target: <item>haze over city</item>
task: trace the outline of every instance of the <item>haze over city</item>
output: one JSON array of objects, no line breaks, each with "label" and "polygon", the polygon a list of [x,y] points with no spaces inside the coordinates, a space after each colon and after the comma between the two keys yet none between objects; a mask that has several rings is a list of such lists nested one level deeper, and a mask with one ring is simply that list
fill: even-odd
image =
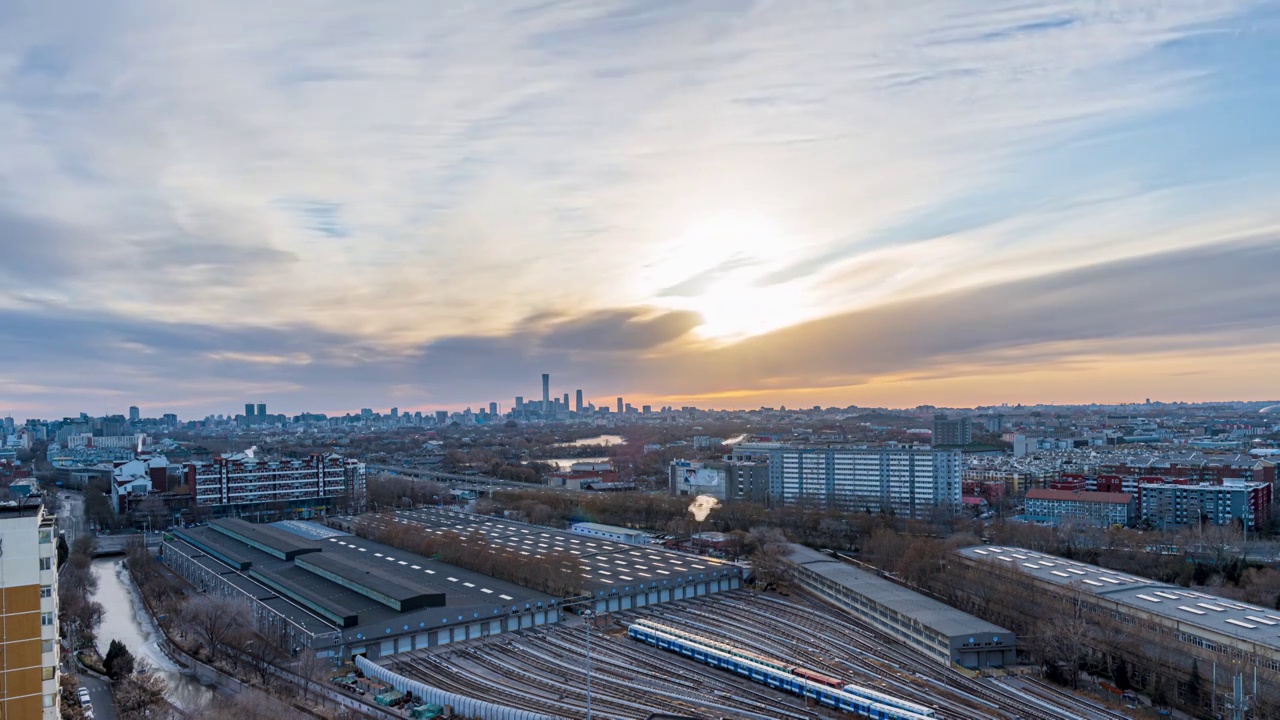
[{"label": "haze over city", "polygon": [[1277,6],[1250,2],[1012,3],[649,3],[312,4],[104,2],[19,2],[0,13],[0,412],[32,417],[114,412],[131,403],[188,417],[233,410],[245,397],[290,411],[345,412],[363,407],[455,408],[535,393],[541,371],[596,400],[734,408],[784,404],[896,406],[1280,398],[1278,180]]}]

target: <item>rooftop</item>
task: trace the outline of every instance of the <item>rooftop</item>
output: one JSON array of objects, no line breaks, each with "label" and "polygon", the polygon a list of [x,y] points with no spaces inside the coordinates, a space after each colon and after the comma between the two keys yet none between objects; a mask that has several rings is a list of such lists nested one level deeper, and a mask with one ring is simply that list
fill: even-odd
[{"label": "rooftop", "polygon": [[1012,632],[868,572],[863,571],[830,556],[800,545],[788,545],[787,561],[804,567],[883,606],[892,608],[947,636],[960,636],[975,633],[997,633],[1012,636]]},{"label": "rooftop", "polygon": [[1133,495],[1126,493],[1118,493],[1083,491],[1058,490],[1046,489],[1031,489],[1026,492],[1026,499],[1074,501],[1083,502],[1115,504],[1127,504],[1132,501]]},{"label": "rooftop", "polygon": [[626,592],[645,585],[654,586],[701,580],[714,576],[738,575],[742,571],[737,565],[717,559],[674,552],[658,546],[625,544],[539,526],[441,508],[425,508],[420,510],[400,511],[390,516],[373,516],[369,518],[374,525],[385,527],[391,522],[416,524],[435,534],[478,532],[483,535],[486,541],[509,549],[520,555],[537,556],[557,552],[579,559],[585,590],[595,594],[615,590]]},{"label": "rooftop", "polygon": [[1248,603],[1240,602],[1126,573],[1117,572],[1093,565],[1014,547],[992,546],[974,546],[956,551],[963,557],[996,565],[1032,576],[1039,580],[1093,594],[1187,625],[1191,625],[1280,649],[1280,612]]},{"label": "rooftop", "polygon": [[[287,560],[208,526],[176,530],[178,538],[167,544],[293,621],[315,632],[339,630],[347,642],[462,623],[556,604],[556,598],[458,567],[345,534],[335,534],[314,543],[301,543],[315,549]],[[298,536],[276,528],[245,523],[256,533],[263,533],[274,542],[282,540],[276,534],[300,541]]]}]

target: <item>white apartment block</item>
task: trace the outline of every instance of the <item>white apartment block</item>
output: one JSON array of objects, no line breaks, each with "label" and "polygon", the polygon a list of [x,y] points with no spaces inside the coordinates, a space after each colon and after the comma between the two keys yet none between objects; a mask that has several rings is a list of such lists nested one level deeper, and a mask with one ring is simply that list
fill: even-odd
[{"label": "white apartment block", "polygon": [[4,645],[0,657],[0,675],[4,677],[3,691],[0,695],[0,718],[60,718],[58,705],[59,675],[58,609],[57,602],[56,535],[53,515],[46,514],[38,496],[0,503],[0,639]]},{"label": "white apartment block", "polygon": [[770,476],[773,495],[784,503],[811,503],[855,511],[881,512],[887,510],[912,517],[924,517],[940,506],[953,510],[961,504],[962,459],[960,451],[902,446],[867,448],[791,447],[776,448],[770,451]]}]

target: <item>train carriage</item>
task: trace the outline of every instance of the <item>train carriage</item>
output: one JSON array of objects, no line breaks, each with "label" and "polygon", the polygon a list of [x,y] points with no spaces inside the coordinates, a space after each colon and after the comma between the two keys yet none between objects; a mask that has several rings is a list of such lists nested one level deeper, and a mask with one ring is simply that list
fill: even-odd
[{"label": "train carriage", "polygon": [[[690,657],[711,666],[733,672],[769,686],[813,699],[824,706],[855,713],[877,720],[921,720],[934,717],[934,711],[918,705],[919,711],[894,706],[838,688],[815,682],[798,675],[737,657],[722,650],[672,635],[655,628],[636,623],[628,629],[629,636],[654,646]],[[850,689],[862,689],[855,686],[845,686]]]}]

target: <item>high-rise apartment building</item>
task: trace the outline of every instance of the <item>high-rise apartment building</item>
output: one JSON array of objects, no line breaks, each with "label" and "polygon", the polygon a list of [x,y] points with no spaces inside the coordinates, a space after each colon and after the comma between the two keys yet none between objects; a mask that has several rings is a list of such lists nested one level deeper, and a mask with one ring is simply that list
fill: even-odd
[{"label": "high-rise apartment building", "polygon": [[498,402],[490,401],[488,408],[488,412],[490,416],[498,416]]},{"label": "high-rise apartment building", "polygon": [[362,509],[365,493],[365,467],[363,463],[334,454],[313,454],[304,459],[267,460],[242,454],[222,456],[210,462],[191,462],[183,465],[182,472],[185,486],[190,488],[196,505],[202,507],[232,506],[241,511],[249,511],[256,505],[283,503],[296,508],[326,506],[347,511]]},{"label": "high-rise apartment building", "polygon": [[1272,499],[1272,487],[1269,483],[1240,479],[1225,479],[1221,485],[1206,483],[1193,485],[1148,483],[1140,485],[1140,509],[1143,520],[1160,529],[1185,525],[1197,525],[1203,522],[1216,525],[1229,525],[1236,521],[1249,528],[1256,528],[1269,517]]},{"label": "high-rise apartment building", "polygon": [[624,410],[624,402],[622,397],[619,397],[616,399],[617,411],[618,414],[622,414]]},{"label": "high-rise apartment building", "polygon": [[524,412],[524,400],[523,396],[516,396],[514,404],[514,414],[517,416],[522,416]]},{"label": "high-rise apartment building", "polygon": [[734,447],[734,456],[746,459],[769,457],[770,496],[784,503],[808,503],[862,512],[892,511],[903,516],[925,518],[937,508],[955,511],[961,504],[963,462],[960,451],[894,444],[877,447],[798,446],[773,443],[754,444],[744,443]]},{"label": "high-rise apartment building", "polygon": [[138,422],[140,419],[140,408],[136,406],[130,406],[128,411],[129,417],[129,422]]},{"label": "high-rise apartment building", "polygon": [[264,420],[267,414],[267,405],[264,403],[258,403],[256,407],[256,416],[260,421]]},{"label": "high-rise apartment building", "polygon": [[545,415],[550,412],[549,374],[544,373],[542,376],[542,411]]},{"label": "high-rise apartment building", "polygon": [[0,718],[58,718],[59,658],[56,553],[56,534],[54,516],[46,514],[38,496],[0,503],[0,642]]},{"label": "high-rise apartment building", "polygon": [[949,418],[945,415],[934,416],[933,425],[932,444],[936,446],[961,446],[970,444],[973,440],[972,429],[972,422],[969,417]]},{"label": "high-rise apartment building", "polygon": [[581,389],[576,389],[576,396],[575,411],[578,413],[582,413],[584,409],[583,390]]},{"label": "high-rise apartment building", "polygon": [[569,411],[570,407],[570,397],[568,392],[563,394],[563,398],[562,409],[567,412]]},{"label": "high-rise apartment building", "polygon": [[255,415],[255,409],[253,403],[245,403],[245,411],[244,413],[246,420],[252,421]]}]

